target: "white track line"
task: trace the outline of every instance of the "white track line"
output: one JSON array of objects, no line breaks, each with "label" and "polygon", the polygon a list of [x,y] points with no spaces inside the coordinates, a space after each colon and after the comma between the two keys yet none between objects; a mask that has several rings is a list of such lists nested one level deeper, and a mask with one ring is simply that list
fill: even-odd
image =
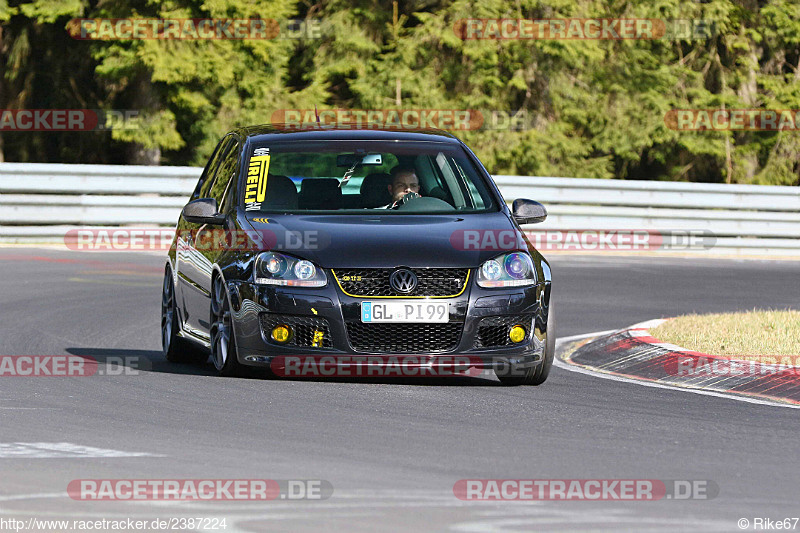
[{"label": "white track line", "polygon": [[31,443],[17,442],[15,443],[0,443],[0,459],[20,459],[81,458],[117,458],[140,457],[164,457],[164,455],[141,452],[131,452],[80,445],[66,442],[35,442]]},{"label": "white track line", "polygon": [[[796,409],[800,409],[800,405],[787,404],[714,391],[710,391],[670,385],[638,380],[631,378],[622,377],[591,370],[566,363],[557,356],[554,359],[554,366],[566,370],[599,378],[620,382],[634,384],[647,387],[665,389],[678,391],[701,395],[718,397],[747,403]],[[622,330],[609,330],[567,337],[557,338],[556,343],[556,349],[561,343],[592,337],[599,336]]]},{"label": "white track line", "polygon": [[4,407],[0,406],[0,410],[60,410],[63,408],[45,407]]},{"label": "white track line", "polygon": [[565,337],[561,337],[557,338],[556,343],[557,347],[559,343],[567,342],[592,337],[604,335],[608,334],[613,333],[621,330],[605,330],[607,331],[602,331],[591,333],[576,335]]},{"label": "white track line", "polygon": [[61,492],[47,493],[26,494],[8,495],[0,495],[0,502],[14,501],[19,500],[39,499],[60,498],[66,498],[67,496],[66,490]]}]

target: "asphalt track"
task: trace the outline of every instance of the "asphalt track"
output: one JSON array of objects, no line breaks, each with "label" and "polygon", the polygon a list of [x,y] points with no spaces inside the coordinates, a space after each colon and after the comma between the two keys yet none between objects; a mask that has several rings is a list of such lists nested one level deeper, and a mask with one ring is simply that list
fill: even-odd
[{"label": "asphalt track", "polygon": [[[143,519],[196,516],[226,518],[226,531],[650,531],[739,531],[738,519],[759,517],[775,519],[799,516],[800,411],[617,382],[555,368],[546,384],[538,388],[504,388],[493,380],[469,378],[443,380],[334,382],[217,378],[210,367],[174,366],[161,359],[159,335],[159,302],[163,261],[159,256],[141,253],[87,253],[31,248],[1,248],[0,255],[1,324],[0,355],[79,354],[98,358],[130,356],[150,361],[151,368],[135,375],[79,377],[0,377],[0,518]],[[615,328],[676,313],[800,307],[800,264],[792,262],[561,255],[552,257],[560,337]],[[94,502],[70,500],[65,491],[71,479],[323,479],[334,485],[333,497],[322,501],[222,502]],[[635,502],[464,502],[452,495],[455,481],[472,478],[713,480],[721,491],[714,500]],[[25,455],[10,443],[68,443],[145,456],[50,457],[43,451]]]}]

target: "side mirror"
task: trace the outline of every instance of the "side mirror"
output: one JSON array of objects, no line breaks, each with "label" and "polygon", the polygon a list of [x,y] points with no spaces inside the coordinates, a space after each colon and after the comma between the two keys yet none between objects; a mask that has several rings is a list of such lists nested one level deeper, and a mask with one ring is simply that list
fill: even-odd
[{"label": "side mirror", "polygon": [[190,223],[203,224],[220,225],[224,224],[226,217],[222,214],[218,213],[218,208],[216,199],[210,198],[202,198],[191,201],[183,208],[182,213],[183,218]]},{"label": "side mirror", "polygon": [[540,203],[532,200],[524,199],[516,199],[512,204],[512,215],[518,224],[526,224],[543,222],[547,217],[547,212],[545,207]]}]

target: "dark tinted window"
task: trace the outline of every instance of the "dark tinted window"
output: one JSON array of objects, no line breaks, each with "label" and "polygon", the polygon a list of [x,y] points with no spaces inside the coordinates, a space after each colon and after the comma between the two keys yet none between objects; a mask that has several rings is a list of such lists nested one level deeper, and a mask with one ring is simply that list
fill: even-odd
[{"label": "dark tinted window", "polygon": [[[451,143],[400,141],[328,141],[253,143],[249,151],[240,203],[249,211],[278,211],[282,212],[329,211],[353,212],[394,206],[406,194],[398,191],[414,191],[426,201],[405,204],[398,211],[408,215],[417,212],[496,211],[498,207],[482,174],[460,146]],[[404,172],[399,176],[392,171],[403,168]]]},{"label": "dark tinted window", "polygon": [[228,136],[217,153],[212,167],[209,168],[208,174],[200,189],[200,198],[215,198],[220,203],[227,184],[230,177],[229,173],[232,155],[235,159],[237,144],[235,137]]},{"label": "dark tinted window", "polygon": [[234,178],[238,175],[240,151],[240,145],[238,140],[234,139],[217,172],[215,182],[210,191],[210,197],[217,199],[218,203],[221,207],[221,211],[226,212],[228,201],[228,195],[235,182]]},{"label": "dark tinted window", "polygon": [[210,180],[213,180],[217,169],[221,161],[223,152],[230,142],[230,137],[226,136],[220,141],[212,154],[212,155],[205,167],[191,198],[193,199],[202,198],[202,191],[207,190],[207,186]]}]

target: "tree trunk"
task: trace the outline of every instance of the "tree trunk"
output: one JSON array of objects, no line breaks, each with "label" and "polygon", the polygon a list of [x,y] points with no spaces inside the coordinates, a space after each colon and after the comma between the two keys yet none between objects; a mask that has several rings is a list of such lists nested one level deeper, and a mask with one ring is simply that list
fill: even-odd
[{"label": "tree trunk", "polygon": [[132,165],[141,165],[156,166],[160,164],[161,151],[160,148],[146,148],[142,145],[137,143],[130,143],[126,149],[126,163]]},{"label": "tree trunk", "polygon": [[[156,113],[161,107],[161,103],[152,84],[150,72],[143,72],[136,77],[131,86],[133,92],[133,96],[131,100],[132,108],[140,111],[140,115],[149,112]],[[127,164],[156,166],[160,164],[161,151],[160,147],[148,148],[138,143],[130,143],[126,149],[126,160]]]},{"label": "tree trunk", "polygon": [[[758,55],[756,51],[755,44],[751,39],[747,68],[747,74],[738,91],[738,95],[748,108],[754,108],[757,102],[758,94],[756,75],[756,70],[759,64],[760,48]],[[758,158],[757,154],[750,154],[740,155],[740,163],[737,174],[739,179],[734,181],[738,182],[751,183],[759,170]]]}]

